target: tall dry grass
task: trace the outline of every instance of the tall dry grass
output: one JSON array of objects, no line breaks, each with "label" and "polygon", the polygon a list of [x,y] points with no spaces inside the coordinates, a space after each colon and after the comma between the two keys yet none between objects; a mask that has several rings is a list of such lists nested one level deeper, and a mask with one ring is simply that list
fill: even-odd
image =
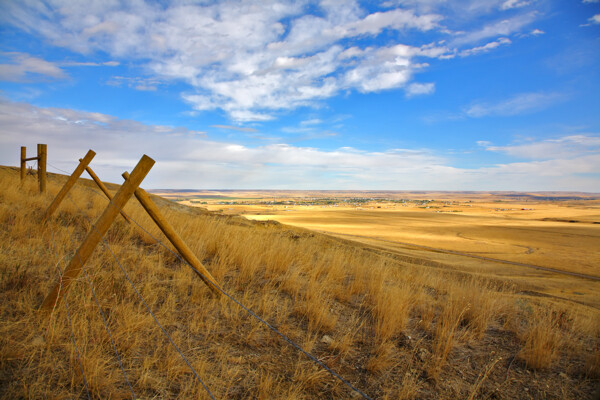
[{"label": "tall dry grass", "polygon": [[[182,207],[157,200],[164,214],[225,290],[372,397],[409,398],[460,393],[466,397],[478,383],[479,369],[459,389],[444,386],[444,381],[467,347],[486,353],[495,348],[489,339],[499,332],[519,343],[512,349],[527,368],[546,371],[572,355],[586,360],[572,376],[597,377],[599,343],[598,312],[578,308],[546,313],[547,303],[518,296],[510,285],[498,285],[496,280],[399,262],[387,256],[307,231],[277,224],[252,222]],[[79,183],[46,227],[38,222],[64,178],[51,176],[47,195],[40,195],[32,178],[20,186],[16,171],[3,169],[0,173],[0,289],[3,300],[0,306],[0,396],[7,398],[85,398],[84,375],[92,398],[127,398],[131,395],[92,293],[93,287],[133,390],[139,398],[207,398],[206,393],[140,302],[111,253],[102,245],[96,250],[63,302],[50,317],[38,312],[37,308],[95,221],[107,202],[83,181]],[[152,311],[217,398],[350,398],[348,389],[226,298],[216,298],[174,255],[159,246],[146,244],[137,229],[118,219],[106,235],[106,241]],[[167,242],[140,206],[131,200],[124,210],[153,235]],[[64,306],[68,304],[80,365]],[[568,341],[571,355],[560,351]]]}]

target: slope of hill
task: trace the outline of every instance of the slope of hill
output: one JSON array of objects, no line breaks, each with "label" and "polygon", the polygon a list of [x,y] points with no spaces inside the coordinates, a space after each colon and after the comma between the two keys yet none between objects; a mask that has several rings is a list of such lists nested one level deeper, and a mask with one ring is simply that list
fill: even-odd
[{"label": "slope of hill", "polygon": [[[223,287],[223,289],[372,398],[481,398],[514,399],[593,398],[600,376],[600,310],[554,298],[524,296],[519,282],[415,263],[347,241],[293,227],[220,215],[154,198],[164,214]],[[0,397],[5,398],[88,398],[150,398],[209,398],[202,381],[216,398],[290,398],[295,399],[360,397],[225,296],[215,297],[189,268],[163,246],[145,243],[137,228],[118,218],[62,302],[49,317],[37,309],[108,202],[89,182],[82,179],[46,226],[39,223],[44,211],[66,178],[51,174],[46,195],[40,195],[31,176],[21,186],[16,169],[0,167],[0,321]],[[168,243],[133,198],[124,211],[159,240]],[[139,294],[197,374],[187,365],[144,306]]]}]

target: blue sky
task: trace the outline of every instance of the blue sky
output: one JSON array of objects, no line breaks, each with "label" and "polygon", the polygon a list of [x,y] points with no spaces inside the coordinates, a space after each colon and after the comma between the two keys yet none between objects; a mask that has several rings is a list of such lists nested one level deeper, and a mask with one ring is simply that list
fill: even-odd
[{"label": "blue sky", "polygon": [[1,1],[0,6],[0,165],[18,165],[19,146],[26,144],[31,155],[37,143],[48,143],[50,169],[71,170],[90,147],[98,153],[91,165],[104,180],[115,182],[145,153],[158,161],[143,185],[148,188],[466,190],[577,191],[600,192],[600,4],[599,0],[571,1],[547,0],[393,0],[380,2],[326,1],[115,1]]}]

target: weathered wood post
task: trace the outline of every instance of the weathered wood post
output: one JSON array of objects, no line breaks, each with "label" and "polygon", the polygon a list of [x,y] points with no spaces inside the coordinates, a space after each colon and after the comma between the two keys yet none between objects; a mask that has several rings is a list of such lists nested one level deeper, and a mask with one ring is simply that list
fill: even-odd
[{"label": "weathered wood post", "polygon": [[96,154],[93,150],[89,150],[86,155],[69,178],[61,190],[57,195],[46,211],[42,221],[43,222],[47,221],[50,216],[54,213],[68,192],[72,187],[85,169],[85,168],[93,158]]},{"label": "weathered wood post", "polygon": [[[85,169],[90,176],[105,195],[110,202],[113,197],[106,186],[99,178],[93,170],[87,165]],[[154,244],[157,242],[152,237],[145,232],[137,225],[131,225],[138,229],[138,233],[144,242],[148,244]],[[127,223],[132,224],[131,219],[121,210],[120,213]],[[81,162],[84,160],[80,159],[78,160]]]},{"label": "weathered wood post", "polygon": [[[222,294],[218,284],[214,278],[190,249],[160,212],[158,208],[150,198],[148,194],[141,188],[135,190],[135,196],[151,217],[165,235],[181,255],[192,267],[196,273],[213,292],[219,296]],[[126,179],[129,179],[129,174],[126,172],[121,175]]]},{"label": "weathered wood post", "polygon": [[122,185],[97,221],[88,233],[85,239],[79,248],[57,283],[41,305],[41,309],[51,312],[58,303],[72,282],[80,273],[83,267],[104,235],[105,235],[115,218],[119,213],[121,209],[131,197],[136,189],[145,177],[154,164],[154,160],[144,154],[141,159],[133,170],[130,177]]},{"label": "weathered wood post", "polygon": [[38,179],[39,183],[40,193],[45,193],[46,191],[47,174],[46,170],[47,152],[47,144],[37,144],[38,152]]},{"label": "weathered wood post", "polygon": [[[110,201],[112,200],[112,196],[108,189],[95,173],[88,164],[85,168],[85,170],[105,195],[108,199]],[[131,221],[127,215],[122,211],[120,212],[123,218],[129,223],[131,223]],[[84,161],[81,158],[79,159],[80,163]]]},{"label": "weathered wood post", "polygon": [[21,182],[23,182],[25,178],[26,174],[26,148],[25,146],[21,146],[20,165],[20,174]]}]

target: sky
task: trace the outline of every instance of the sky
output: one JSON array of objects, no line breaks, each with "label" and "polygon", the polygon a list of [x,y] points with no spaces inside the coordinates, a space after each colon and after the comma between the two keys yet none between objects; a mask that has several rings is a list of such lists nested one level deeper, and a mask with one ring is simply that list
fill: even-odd
[{"label": "sky", "polygon": [[122,171],[130,171],[144,153],[157,162],[141,185],[146,188],[215,189],[573,191],[600,192],[600,0],[524,0],[254,1],[0,0],[0,164],[18,166],[21,145],[34,157],[37,143],[48,143],[48,172],[72,171],[89,148],[98,153],[90,165],[104,181],[120,183]]}]

